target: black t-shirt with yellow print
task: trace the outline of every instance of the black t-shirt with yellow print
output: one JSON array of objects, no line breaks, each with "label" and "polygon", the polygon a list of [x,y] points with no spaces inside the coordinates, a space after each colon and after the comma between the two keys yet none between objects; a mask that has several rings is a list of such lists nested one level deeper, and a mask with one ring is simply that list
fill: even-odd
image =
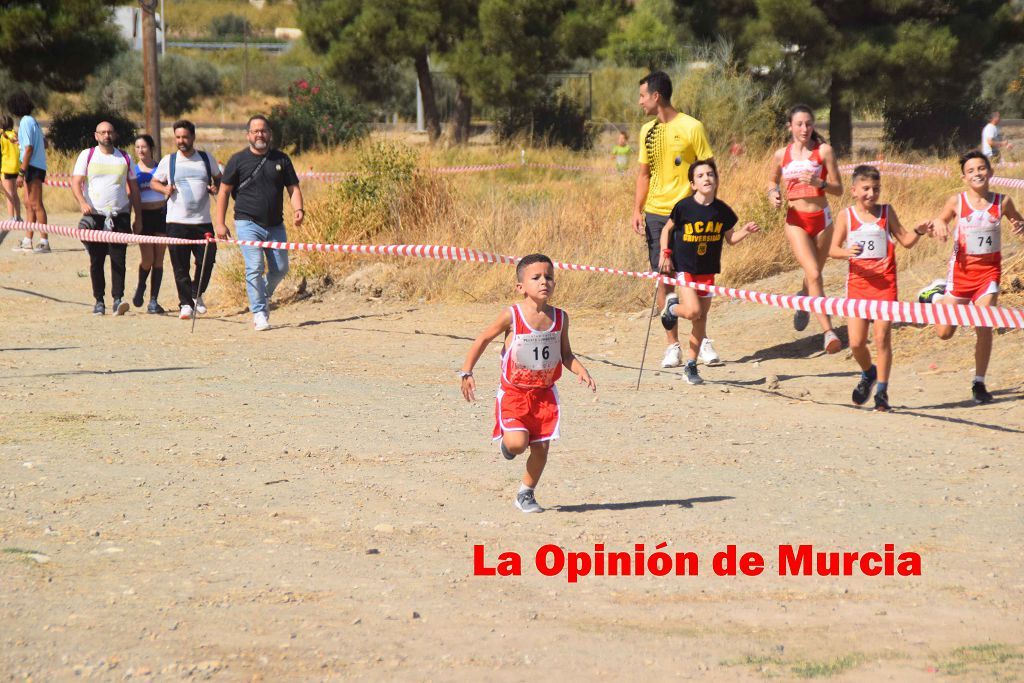
[{"label": "black t-shirt with yellow print", "polygon": [[694,197],[690,196],[678,202],[672,210],[671,219],[675,227],[672,232],[672,252],[673,266],[677,272],[684,272],[694,274],[718,274],[721,268],[721,254],[725,233],[736,225],[738,218],[732,209],[724,202],[716,198],[710,205],[699,204]]}]

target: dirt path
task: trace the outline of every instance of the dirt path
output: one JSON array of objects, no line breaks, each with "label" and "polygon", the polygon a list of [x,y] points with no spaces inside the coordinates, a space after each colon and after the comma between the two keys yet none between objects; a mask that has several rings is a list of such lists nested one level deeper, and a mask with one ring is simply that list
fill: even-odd
[{"label": "dirt path", "polygon": [[[574,312],[574,345],[600,384],[597,397],[563,380],[564,428],[537,496],[549,512],[524,516],[510,502],[523,464],[504,462],[489,442],[491,402],[462,403],[453,374],[474,337],[498,307],[374,301],[342,292],[274,311],[270,333],[253,333],[248,315],[213,306],[194,333],[173,316],[92,317],[86,255],[78,243],[58,237],[50,257],[11,253],[12,238],[0,252],[0,625],[0,669],[11,680],[213,677],[217,680],[490,680],[622,678],[643,671],[645,680],[831,676],[838,680],[924,680],[967,671],[971,679],[1024,677],[1022,462],[1024,438],[1024,334],[999,335],[989,383],[999,401],[983,408],[969,404],[972,334],[941,345],[925,330],[902,328],[896,336],[897,368],[889,394],[898,410],[887,416],[847,405],[856,376],[852,359],[819,354],[820,338],[795,334],[785,313],[747,304],[716,302],[710,328],[727,365],[704,370],[705,386],[689,387],[674,372],[645,374],[643,390],[633,392],[644,320],[636,313]],[[537,548],[551,543],[572,551],[625,551],[661,543],[700,556],[698,576],[545,577],[532,564]],[[776,546],[805,543],[822,550],[880,550],[886,542],[922,557],[921,577],[779,577]],[[768,569],[759,577],[720,577],[711,572],[712,555],[729,544],[765,555]],[[473,577],[473,545],[484,544],[489,564],[504,550],[522,554],[521,577]],[[497,365],[489,353],[478,370],[484,395]],[[790,292],[793,275],[758,284]],[[660,358],[661,345],[653,334],[649,368]],[[169,267],[162,302],[174,300]]]}]

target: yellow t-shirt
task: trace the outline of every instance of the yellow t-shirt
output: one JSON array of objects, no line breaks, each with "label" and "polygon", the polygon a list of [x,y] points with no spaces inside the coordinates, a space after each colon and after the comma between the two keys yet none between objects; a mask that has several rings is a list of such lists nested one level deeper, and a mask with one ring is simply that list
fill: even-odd
[{"label": "yellow t-shirt", "polygon": [[695,160],[711,158],[713,154],[702,123],[689,115],[678,113],[675,117],[665,124],[655,119],[647,123],[640,130],[639,163],[650,165],[650,184],[644,208],[645,212],[665,216],[670,215],[676,203],[692,193],[687,175],[690,166]]},{"label": "yellow t-shirt", "polygon": [[2,163],[0,163],[0,173],[9,174],[17,174],[20,169],[19,146],[12,140],[16,138],[14,131],[0,131],[0,158],[2,158]]}]

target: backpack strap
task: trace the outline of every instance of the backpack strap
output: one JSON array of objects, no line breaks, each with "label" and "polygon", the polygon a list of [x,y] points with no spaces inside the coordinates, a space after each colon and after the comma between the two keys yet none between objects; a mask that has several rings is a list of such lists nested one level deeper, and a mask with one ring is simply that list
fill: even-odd
[{"label": "backpack strap", "polygon": [[169,185],[172,186],[174,185],[175,170],[176,164],[177,151],[171,152],[169,163]]},{"label": "backpack strap", "polygon": [[206,152],[201,150],[197,150],[203,161],[206,169],[207,175],[207,186],[211,183],[213,179],[212,172],[212,168],[209,156]]}]

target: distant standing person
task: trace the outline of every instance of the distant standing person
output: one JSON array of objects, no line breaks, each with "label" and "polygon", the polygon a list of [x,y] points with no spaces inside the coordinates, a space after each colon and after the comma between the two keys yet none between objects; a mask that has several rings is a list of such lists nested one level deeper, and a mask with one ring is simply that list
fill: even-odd
[{"label": "distant standing person", "polygon": [[[153,138],[147,134],[136,136],[135,145],[136,161],[135,168],[139,189],[142,214],[142,234],[152,236],[166,236],[166,196],[150,187],[156,163],[152,155],[155,146]],[[152,314],[162,314],[165,310],[157,303],[162,282],[164,254],[166,250],[166,244],[139,244],[140,258],[137,288],[132,302],[137,309],[143,306],[147,280],[151,281],[151,298],[146,312]]]},{"label": "distant standing person", "polygon": [[[304,217],[303,200],[297,175],[289,157],[279,150],[271,148],[272,134],[268,119],[261,114],[250,118],[247,125],[248,147],[232,156],[227,163],[217,200],[215,227],[217,238],[227,238],[226,216],[229,197],[235,200],[234,222],[238,239],[260,241],[288,241],[283,220],[283,190],[289,195],[295,226],[301,225]],[[256,331],[270,329],[268,300],[288,272],[288,251],[241,246],[245,263],[247,292]],[[264,278],[264,258],[266,263],[266,274]]]},{"label": "distant standing person", "polygon": [[[32,100],[27,94],[19,92],[8,97],[7,105],[10,112],[20,118],[18,134],[20,153],[19,177],[16,184],[19,188],[24,187],[25,195],[25,221],[43,224],[47,223],[47,216],[43,200],[43,185],[47,172],[47,160],[44,137],[40,126],[31,114],[35,106]],[[40,253],[51,253],[47,234],[43,232],[39,243],[34,249],[32,242],[34,234],[30,229],[20,245],[20,251]]]},{"label": "distant standing person", "polygon": [[[2,186],[7,205],[7,215],[9,220],[21,221],[21,204],[18,196],[17,181],[20,168],[18,138],[13,129],[13,117],[4,114],[0,119],[0,170]],[[8,231],[0,232],[0,244],[6,238]]]},{"label": "distant standing person", "polygon": [[611,150],[616,164],[616,169],[620,175],[624,174],[628,169],[629,163],[629,157],[633,150],[628,143],[628,134],[624,131],[619,131],[617,143]]},{"label": "distant standing person", "polygon": [[[210,196],[216,193],[221,174],[220,167],[211,154],[194,148],[196,134],[194,124],[187,120],[180,120],[172,124],[177,150],[161,160],[153,176],[151,187],[167,197],[166,231],[170,238],[202,240],[205,234],[213,231],[210,206]],[[209,284],[216,257],[216,243],[202,245],[174,245],[169,248],[179,302],[179,319],[190,320],[194,314],[205,314],[207,309],[202,298]],[[190,274],[193,257],[195,261],[195,275]]]},{"label": "distant standing person", "polygon": [[[651,271],[658,272],[661,258],[660,236],[663,229],[677,203],[692,193],[688,172],[690,165],[698,159],[713,160],[713,154],[702,123],[691,116],[678,112],[671,104],[672,82],[665,73],[658,71],[649,74],[639,81],[639,104],[646,115],[657,117],[642,126],[639,143],[639,169],[636,186],[632,226],[637,234],[646,236]],[[678,325],[666,331],[667,347],[662,363],[662,367],[677,367],[683,363],[678,334]],[[719,358],[709,339],[705,338],[700,349],[700,359],[710,365],[718,363]],[[656,305],[662,309],[669,286],[659,282]]]},{"label": "distant standing person", "polygon": [[1012,148],[1012,143],[1003,140],[999,126],[1001,119],[1000,113],[996,111],[991,114],[989,121],[983,128],[981,150],[989,159],[992,164],[998,163],[1003,149],[1008,149]]},{"label": "distant standing person", "polygon": [[[140,195],[133,163],[127,153],[115,147],[116,133],[111,122],[103,121],[96,127],[95,138],[98,145],[80,152],[74,167],[72,183],[73,194],[79,202],[83,217],[79,224],[79,228],[141,234],[142,226]],[[85,242],[90,259],[90,273],[95,301],[93,313],[100,316],[105,313],[105,284],[104,269],[106,258],[110,255],[114,315],[121,316],[129,309],[129,303],[123,300],[125,283],[127,244],[96,242]]]}]

